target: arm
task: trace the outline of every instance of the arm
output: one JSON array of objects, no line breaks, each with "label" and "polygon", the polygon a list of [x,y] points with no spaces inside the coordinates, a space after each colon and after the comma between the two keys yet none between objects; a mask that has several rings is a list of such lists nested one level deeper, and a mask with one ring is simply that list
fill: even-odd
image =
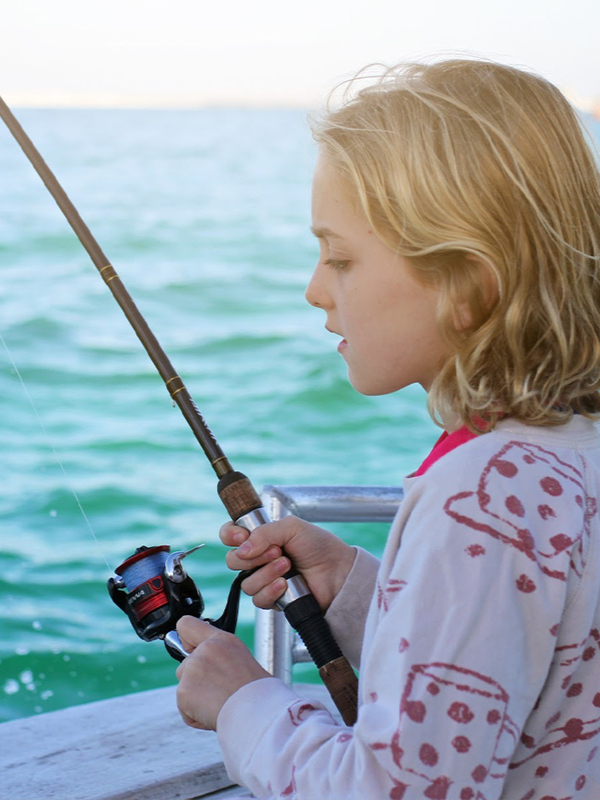
[{"label": "arm", "polygon": [[342,587],[330,605],[325,617],[339,646],[355,669],[360,669],[360,659],[367,616],[375,588],[379,562],[377,558],[362,548],[356,547],[356,557],[351,570]]},{"label": "arm", "polygon": [[[442,495],[435,479],[424,479],[418,498],[407,498],[384,558],[367,626],[361,673],[361,706],[357,723],[351,730],[337,725],[319,705],[300,700],[289,688],[272,678],[249,683],[227,701],[219,714],[217,730],[230,776],[256,793],[284,797],[293,792],[298,799],[381,797],[421,800],[425,797],[477,796],[480,791],[490,800],[501,796],[509,759],[546,678],[556,641],[550,631],[561,617],[566,595],[565,583],[543,574],[523,549],[505,544],[514,531],[512,524],[496,517],[497,537],[467,521],[468,503],[478,504],[477,492],[464,493],[464,470],[456,471],[447,484],[456,501],[449,505],[449,494]],[[566,551],[556,560],[568,571],[570,553]],[[525,527],[529,510],[524,508],[518,523]],[[239,736],[239,730],[253,730],[251,740]],[[522,576],[533,574],[534,591]],[[402,547],[396,551],[394,543],[402,532]]]}]

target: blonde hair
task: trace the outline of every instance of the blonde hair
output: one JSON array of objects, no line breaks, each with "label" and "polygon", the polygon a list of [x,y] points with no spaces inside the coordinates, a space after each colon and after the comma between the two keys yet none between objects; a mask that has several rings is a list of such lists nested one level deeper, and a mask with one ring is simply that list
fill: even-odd
[{"label": "blonde hair", "polygon": [[[555,425],[567,422],[575,411],[589,417],[600,410],[600,174],[577,116],[558,89],[541,77],[497,63],[470,60],[449,60],[432,64],[409,64],[386,69],[378,79],[356,92],[356,77],[342,106],[327,110],[323,118],[312,121],[313,135],[351,190],[360,210],[381,240],[411,262],[418,279],[441,288],[440,327],[449,344],[451,355],[444,361],[428,395],[431,414],[443,420],[451,412],[477,433],[492,428],[500,417],[510,416],[534,425]],[[468,310],[466,327],[455,324],[465,306]],[[485,291],[486,282],[496,284],[492,297]]]}]

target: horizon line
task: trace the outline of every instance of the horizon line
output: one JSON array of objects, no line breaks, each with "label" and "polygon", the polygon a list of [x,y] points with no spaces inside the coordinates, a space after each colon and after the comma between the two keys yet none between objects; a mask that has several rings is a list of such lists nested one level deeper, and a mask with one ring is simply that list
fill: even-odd
[{"label": "horizon line", "polygon": [[[26,109],[154,110],[199,110],[222,109],[275,110],[306,110],[313,109],[321,104],[315,96],[287,97],[244,98],[236,97],[226,98],[183,96],[175,98],[162,95],[153,97],[129,96],[108,93],[83,96],[77,93],[57,92],[12,92],[5,93],[0,94],[11,107]],[[578,111],[600,118],[600,96],[583,96],[577,93],[570,87],[562,87],[561,91]]]},{"label": "horizon line", "polygon": [[273,96],[261,98],[235,97],[199,97],[190,96],[168,97],[161,95],[152,97],[111,94],[80,95],[76,93],[54,92],[9,92],[0,94],[10,106],[21,108],[108,109],[153,110],[168,109],[175,110],[227,108],[268,109],[294,109],[303,110],[314,106],[317,102],[315,97],[302,96],[294,98]]}]

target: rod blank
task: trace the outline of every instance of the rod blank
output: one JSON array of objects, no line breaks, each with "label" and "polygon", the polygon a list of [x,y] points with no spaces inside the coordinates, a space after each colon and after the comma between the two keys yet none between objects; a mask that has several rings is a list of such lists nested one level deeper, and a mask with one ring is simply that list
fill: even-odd
[{"label": "rod blank", "polygon": [[105,254],[62,187],[10,109],[0,96],[0,116],[49,191],[118,303],[163,380],[173,400],[177,404],[219,478],[233,470],[217,441],[196,406],[183,381],[179,376]]}]

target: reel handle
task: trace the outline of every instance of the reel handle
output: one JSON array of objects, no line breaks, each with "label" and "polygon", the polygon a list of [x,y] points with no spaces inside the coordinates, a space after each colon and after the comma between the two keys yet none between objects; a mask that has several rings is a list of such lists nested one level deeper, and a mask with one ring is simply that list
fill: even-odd
[{"label": "reel handle", "polygon": [[[286,576],[287,588],[276,604],[283,611],[288,621],[301,638],[318,669],[322,680],[340,713],[345,724],[351,726],[356,722],[358,699],[358,680],[352,668],[336,642],[316,600],[300,573],[293,566]],[[272,521],[250,481],[243,473],[233,472],[222,477],[218,485],[219,496],[235,523],[251,532],[256,528]]]},{"label": "reel handle", "polygon": [[164,641],[165,647],[169,655],[177,661],[182,662],[190,653],[184,649],[183,645],[179,636],[175,630],[166,633],[163,640]]},{"label": "reel handle", "polygon": [[[209,618],[198,616],[202,619],[215,627],[230,633],[235,633],[237,623],[239,603],[241,591],[241,583],[252,571],[242,571],[237,575],[232,584],[223,614],[216,620]],[[162,637],[167,651],[171,657],[180,662],[184,660],[190,653],[184,649],[180,638],[176,630],[170,630]]]}]

